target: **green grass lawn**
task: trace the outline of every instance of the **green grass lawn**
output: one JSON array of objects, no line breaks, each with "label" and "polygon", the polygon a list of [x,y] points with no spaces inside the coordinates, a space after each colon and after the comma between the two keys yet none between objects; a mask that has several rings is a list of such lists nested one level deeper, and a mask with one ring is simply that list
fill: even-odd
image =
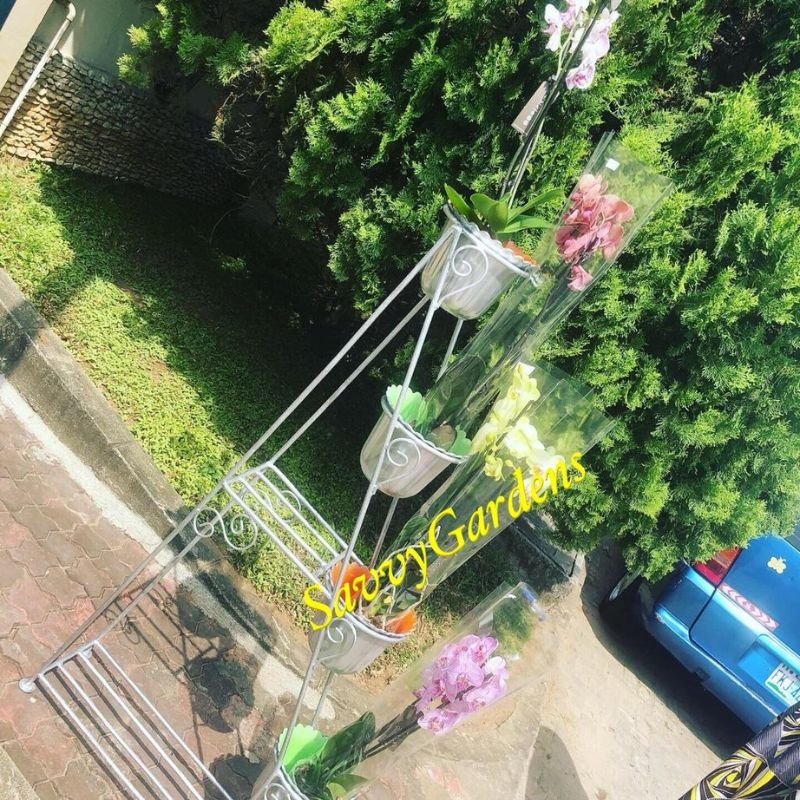
[{"label": "green grass lawn", "polygon": [[[78,173],[0,158],[0,262],[63,340],[185,501],[191,505],[205,494],[297,394],[337,348],[329,332],[310,323],[252,284],[245,267],[252,256],[221,238],[209,244],[209,234],[221,213],[149,191]],[[291,477],[339,531],[349,531],[366,485],[358,465],[359,446],[377,416],[379,388],[367,382],[333,409],[281,460]],[[502,558],[484,559],[483,568],[467,568],[432,597],[423,622],[422,642],[498,584],[507,567]],[[264,547],[237,564],[268,599],[281,603],[299,621],[302,617],[302,580],[274,550]],[[366,542],[379,524],[378,510],[368,518]],[[392,653],[392,660],[404,660],[415,646]],[[408,513],[417,507],[409,500]]]}]

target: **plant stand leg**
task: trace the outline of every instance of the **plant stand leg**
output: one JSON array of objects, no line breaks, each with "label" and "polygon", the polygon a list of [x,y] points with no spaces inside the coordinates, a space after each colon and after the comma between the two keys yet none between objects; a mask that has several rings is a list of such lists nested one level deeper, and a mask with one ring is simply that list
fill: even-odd
[{"label": "plant stand leg", "polygon": [[312,415],[308,419],[271,457],[270,463],[276,463],[294,443],[303,436],[311,426],[352,383],[377,357],[410,321],[428,302],[427,298],[422,298],[376,347],[350,374]]},{"label": "plant stand leg", "polygon": [[388,511],[381,531],[370,560],[369,567],[374,568],[383,545],[399,501],[399,497],[394,497]]},{"label": "plant stand leg", "polygon": [[[336,597],[342,585],[347,567],[351,560],[372,499],[377,491],[378,479],[391,441],[398,422],[403,400],[408,392],[435,314],[438,310],[448,270],[444,269],[439,277],[435,291],[429,305],[409,363],[405,374],[404,379],[372,477],[366,491],[349,541],[341,562],[342,566],[332,591],[332,597]],[[297,725],[314,670],[318,662],[324,638],[319,635],[314,645],[302,683],[297,696],[291,719],[285,731],[283,744],[279,749],[277,759],[277,769],[282,765],[294,730]],[[448,249],[448,263],[450,263],[458,238],[453,236]]]},{"label": "plant stand leg", "polygon": [[319,701],[316,707],[311,720],[311,725],[316,726],[317,721],[328,695],[331,686],[335,677],[336,673],[328,670],[322,687],[321,689]]},{"label": "plant stand leg", "polygon": [[455,349],[456,344],[463,326],[463,320],[458,319],[454,327],[453,333],[449,342],[447,350],[444,356],[439,370],[436,379],[438,381],[447,369],[449,361]]}]

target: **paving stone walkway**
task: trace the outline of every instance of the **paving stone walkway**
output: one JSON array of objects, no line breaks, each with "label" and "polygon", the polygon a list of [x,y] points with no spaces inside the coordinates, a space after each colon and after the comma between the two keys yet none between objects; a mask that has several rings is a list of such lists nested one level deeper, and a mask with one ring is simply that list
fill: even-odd
[{"label": "paving stone walkway", "polygon": [[[78,659],[64,668],[65,675],[49,680],[54,692],[66,700],[86,727],[79,737],[78,723],[62,714],[40,688],[30,694],[22,693],[17,682],[37,669],[145,556],[146,549],[106,514],[10,409],[0,403],[0,743],[40,799],[105,800],[124,796],[122,785],[90,755],[85,743],[87,729],[109,753],[141,775],[143,765],[150,767],[168,797],[219,798],[215,783],[184,758],[186,773],[194,776],[196,794],[160,765],[158,719],[118,673],[119,665],[152,701],[233,798],[244,798],[274,743],[276,733],[286,724],[296,675],[249,646],[216,616],[206,613],[192,584],[167,576],[130,617],[127,625],[103,638],[109,657],[97,651],[89,664]],[[88,706],[133,742],[130,753],[84,714]],[[127,707],[106,699],[102,683],[118,684]],[[152,740],[130,720],[134,710],[153,723]],[[158,787],[139,777],[133,785],[149,798]],[[269,673],[269,689],[264,689],[264,669]]]},{"label": "paving stone walkway", "polygon": [[[127,509],[63,447],[0,375],[0,746],[27,784],[0,800],[29,800],[31,791],[44,800],[107,800],[130,797],[220,800],[216,780],[234,800],[248,800],[253,782],[270,756],[278,733],[286,726],[309,651],[303,634],[239,583],[204,554],[200,566],[222,583],[216,597],[186,566],[162,580],[122,626],[109,632],[88,659],[74,658],[29,695],[20,690],[19,679],[33,675],[159,542],[154,533]],[[510,698],[472,729],[465,729],[396,763],[387,763],[370,796],[378,800],[453,800],[484,795],[491,784],[507,799],[522,800],[543,686],[540,681],[532,695]],[[366,686],[342,677],[335,682],[321,716],[323,730],[350,721],[369,703]],[[167,769],[159,748],[178,744],[163,733],[167,722],[208,768],[213,779],[196,767],[188,756],[180,758],[186,782]],[[92,737],[120,767],[133,788],[95,757],[86,744]],[[160,569],[155,564],[124,592],[123,603]],[[117,612],[117,604],[81,640],[87,642],[95,638]],[[165,716],[162,722],[124,676],[128,676]],[[116,686],[123,703],[110,698],[105,686]],[[0,757],[0,789],[9,779]],[[494,765],[494,777],[487,781],[486,764]],[[318,696],[313,688],[308,703],[315,706]],[[56,697],[61,697],[70,711],[58,706]],[[122,742],[108,732],[113,727]]]},{"label": "paving stone walkway", "polygon": [[[19,689],[19,679],[33,674],[159,541],[138,517],[133,517],[89,472],[94,484],[69,460],[70,456],[0,376],[0,748],[0,800],[108,800],[135,797],[86,747],[87,733],[122,766],[143,798],[218,800],[217,780],[234,800],[248,800],[251,787],[287,722],[308,651],[303,634],[265,608],[246,586],[224,583],[215,598],[189,569],[167,576],[132,615],[127,624],[102,639],[108,653],[95,650],[91,660],[75,659],[48,682],[77,717],[69,720],[40,687],[29,695]],[[686,699],[670,685],[655,693],[621,659],[594,621],[593,603],[580,595],[578,584],[542,627],[533,674],[556,678],[538,681],[525,696],[512,698],[481,719],[389,768],[370,789],[370,800],[462,800],[496,795],[504,800],[640,800],[642,786],[658,786],[655,797],[676,796],[711,767],[738,733],[718,742],[707,733],[717,725],[718,709],[706,720],[681,720]],[[120,673],[122,669],[158,707],[183,742],[202,759],[213,779],[182,758],[189,787],[165,767],[160,751],[164,725]],[[363,686],[339,679],[323,712],[324,726],[350,720],[367,702]],[[124,704],[108,700],[105,684],[118,686]],[[158,569],[154,567],[126,591],[129,596]],[[85,714],[87,708],[109,723],[98,726]],[[109,726],[121,733],[128,752],[108,732]],[[238,610],[219,603],[238,599]],[[688,678],[676,670],[676,686]],[[132,720],[141,719],[150,737]],[[145,780],[145,766],[156,777]],[[91,630],[94,637],[108,620]]]}]

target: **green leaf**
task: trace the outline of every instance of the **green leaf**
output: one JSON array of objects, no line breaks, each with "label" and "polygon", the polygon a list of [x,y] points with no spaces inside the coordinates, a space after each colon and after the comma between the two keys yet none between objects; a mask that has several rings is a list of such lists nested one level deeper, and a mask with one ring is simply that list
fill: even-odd
[{"label": "green leaf", "polygon": [[445,184],[444,187],[446,194],[450,203],[457,212],[468,219],[472,219],[474,214],[472,209],[467,202],[452,186]]},{"label": "green leaf", "polygon": [[562,192],[557,189],[551,189],[540,194],[535,197],[530,199],[523,205],[513,208],[509,215],[509,223],[519,216],[541,205],[543,205],[555,199],[562,197]]},{"label": "green leaf", "polygon": [[500,230],[496,231],[497,235],[506,234],[510,234],[534,228],[545,229],[552,227],[552,223],[545,219],[540,217],[528,216],[524,216],[518,218]]},{"label": "green leaf", "polygon": [[475,193],[470,198],[473,205],[481,215],[492,231],[496,232],[505,227],[508,222],[508,218],[509,210],[507,202],[503,200],[494,200],[482,193]]},{"label": "green leaf", "polygon": [[[328,738],[312,727],[304,725],[297,725],[291,736],[284,760],[286,771],[291,775],[296,765],[299,761],[311,758],[323,749]],[[282,747],[285,739],[286,731],[284,731],[279,738],[278,747]]]},{"label": "green leaf", "polygon": [[496,201],[484,194],[480,193],[473,193],[470,198],[470,201],[477,211],[486,219],[492,212],[493,207],[497,201]]},{"label": "green leaf", "polygon": [[465,433],[461,428],[456,428],[456,438],[450,448],[450,452],[459,456],[467,455],[469,453],[471,445],[471,440],[467,437]]},{"label": "green leaf", "polygon": [[356,775],[352,773],[344,773],[337,776],[327,784],[327,788],[331,793],[335,800],[339,800],[339,798],[344,798],[356,787],[366,782],[365,778]]},{"label": "green leaf", "polygon": [[[424,398],[421,393],[413,391],[409,389],[406,393],[400,411],[401,418],[410,425],[414,425],[419,424],[425,420],[427,408]],[[388,388],[386,392],[386,396],[389,403],[392,408],[396,408],[397,403],[402,389],[402,385],[393,385]]]}]

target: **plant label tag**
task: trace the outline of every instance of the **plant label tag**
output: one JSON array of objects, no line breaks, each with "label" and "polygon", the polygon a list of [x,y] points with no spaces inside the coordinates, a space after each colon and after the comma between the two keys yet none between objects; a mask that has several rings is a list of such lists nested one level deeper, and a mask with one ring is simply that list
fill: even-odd
[{"label": "plant label tag", "polygon": [[524,136],[528,131],[532,120],[536,112],[543,101],[546,95],[548,87],[548,81],[543,81],[525,105],[512,124],[512,127]]},{"label": "plant label tag", "polygon": [[606,168],[612,171],[616,171],[620,164],[616,159],[610,158],[606,160]]}]

